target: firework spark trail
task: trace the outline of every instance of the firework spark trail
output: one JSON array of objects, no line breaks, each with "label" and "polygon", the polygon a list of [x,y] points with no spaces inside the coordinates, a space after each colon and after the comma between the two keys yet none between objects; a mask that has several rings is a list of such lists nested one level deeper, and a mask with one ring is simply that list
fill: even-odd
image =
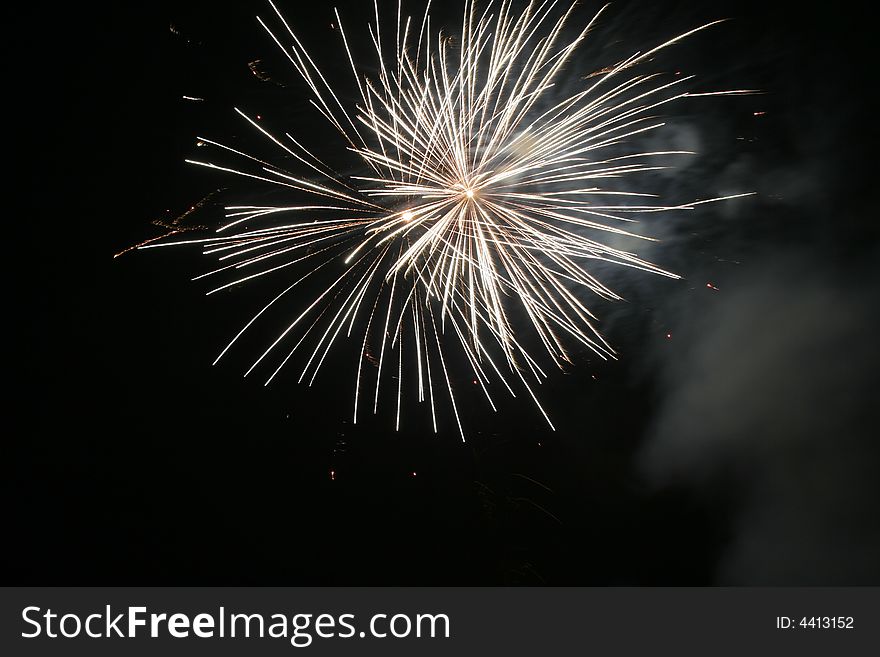
[{"label": "firework spark trail", "polygon": [[[335,279],[277,337],[246,372],[250,374],[298,329],[302,334],[268,378],[267,383],[313,338],[299,379],[313,382],[334,342],[363,328],[354,392],[354,421],[365,393],[363,360],[376,360],[376,380],[371,389],[373,412],[378,410],[384,371],[396,373],[396,427],[400,427],[404,372],[403,344],[414,350],[418,402],[429,401],[433,426],[437,431],[436,379],[444,383],[458,430],[464,436],[448,362],[449,342],[454,339],[491,407],[495,409],[490,389],[496,380],[513,396],[515,379],[551,423],[533,390],[547,375],[512,324],[521,315],[556,367],[570,361],[567,344],[581,344],[605,359],[615,355],[577,291],[585,289],[607,300],[620,298],[590,273],[583,263],[602,261],[677,279],[676,275],[582,233],[608,234],[650,239],[625,229],[633,213],[686,210],[718,198],[670,206],[650,204],[652,196],[599,185],[660,168],[655,158],[686,153],[681,151],[618,152],[635,138],[664,126],[651,112],[688,96],[750,93],[746,90],[701,94],[685,91],[689,76],[666,81],[660,75],[629,72],[661,50],[711,25],[707,24],[584,78],[589,84],[571,95],[551,100],[561,73],[606,9],[602,8],[571,42],[563,39],[575,5],[557,11],[557,2],[531,2],[518,14],[510,0],[489,3],[483,9],[466,0],[457,56],[448,37],[432,28],[429,1],[420,22],[404,16],[399,3],[393,45],[384,40],[378,3],[374,0],[375,22],[367,27],[380,73],[374,81],[359,72],[338,11],[335,17],[360,100],[348,109],[273,1],[268,1],[281,28],[275,31],[261,18],[257,19],[307,85],[311,105],[340,133],[345,145],[372,174],[344,177],[289,134],[277,138],[240,109],[235,110],[264,138],[319,178],[311,179],[215,141],[199,139],[249,163],[249,168],[231,168],[197,160],[191,163],[269,183],[319,199],[304,206],[231,206],[217,237],[148,245],[152,247],[198,243],[222,265],[199,278],[232,271],[234,279],[211,290],[211,294],[304,262],[313,266],[257,313],[221,352],[218,361],[264,313],[305,280],[332,263]],[[258,228],[235,228],[296,213],[323,217]],[[370,355],[372,330],[380,331],[379,358]]]}]

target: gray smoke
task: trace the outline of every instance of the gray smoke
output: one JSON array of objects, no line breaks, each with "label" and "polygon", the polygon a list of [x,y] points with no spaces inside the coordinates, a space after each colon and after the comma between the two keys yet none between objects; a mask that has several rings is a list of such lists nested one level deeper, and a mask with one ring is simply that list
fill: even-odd
[{"label": "gray smoke", "polygon": [[662,395],[660,407],[641,455],[641,467],[657,484],[684,483],[704,491],[733,490],[730,537],[716,577],[721,584],[785,585],[879,584],[880,578],[880,488],[877,467],[880,462],[879,399],[870,391],[880,391],[880,350],[876,349],[880,282],[875,275],[859,271],[829,272],[820,254],[800,253],[754,262],[718,295],[714,304],[698,306],[682,299],[674,341],[658,356]]}]

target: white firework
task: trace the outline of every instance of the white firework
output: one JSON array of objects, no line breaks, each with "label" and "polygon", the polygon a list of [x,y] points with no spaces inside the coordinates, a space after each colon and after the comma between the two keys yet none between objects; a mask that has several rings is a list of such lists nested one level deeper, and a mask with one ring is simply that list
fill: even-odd
[{"label": "white firework", "polygon": [[[352,70],[358,100],[349,107],[322,72],[275,4],[269,0],[282,29],[276,31],[258,19],[306,84],[312,105],[336,130],[364,170],[361,176],[341,175],[292,134],[272,134],[244,112],[235,110],[288,161],[295,160],[298,173],[202,136],[200,142],[243,158],[245,165],[230,168],[203,161],[193,163],[289,189],[292,197],[311,197],[306,203],[286,206],[238,206],[227,208],[228,220],[213,237],[154,245],[199,244],[222,264],[200,278],[231,271],[235,276],[208,294],[296,266],[302,269],[233,338],[218,361],[261,316],[319,271],[333,281],[309,298],[246,372],[268,365],[267,385],[298,352],[304,352],[299,380],[313,382],[333,345],[344,336],[359,345],[357,372],[352,388],[354,422],[365,403],[376,412],[388,371],[395,380],[396,424],[400,424],[404,379],[416,388],[418,401],[428,403],[436,432],[438,396],[447,396],[460,434],[465,437],[456,403],[449,352],[453,347],[494,410],[494,389],[526,392],[550,423],[533,389],[547,376],[542,360],[561,367],[570,360],[570,349],[586,347],[607,360],[615,353],[598,331],[583,298],[585,290],[606,299],[620,298],[589,271],[598,260],[673,278],[677,276],[601,240],[616,235],[649,239],[625,229],[634,213],[685,210],[717,198],[681,205],[657,205],[651,195],[619,189],[619,180],[660,168],[657,158],[684,151],[638,151],[639,137],[664,126],[653,114],[665,105],[687,96],[747,93],[730,91],[697,94],[686,91],[690,77],[639,73],[637,67],[660,51],[712,24],[705,25],[585,77],[567,71],[573,54],[585,40],[605,9],[574,34],[570,25],[576,5],[558,10],[558,2],[530,2],[520,13],[511,0],[489,3],[483,8],[465,0],[462,27],[455,40],[432,28],[429,2],[420,20],[404,17],[398,4],[393,42],[384,34],[378,8],[369,32],[378,71],[374,79],[360,73],[337,11],[342,50]],[[368,382],[369,361],[376,371]]]}]

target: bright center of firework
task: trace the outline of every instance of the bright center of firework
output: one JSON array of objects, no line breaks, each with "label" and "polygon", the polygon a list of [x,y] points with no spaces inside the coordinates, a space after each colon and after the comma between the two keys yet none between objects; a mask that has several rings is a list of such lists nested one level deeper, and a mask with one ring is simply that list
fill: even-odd
[{"label": "bright center of firework", "polygon": [[414,214],[411,212],[407,211],[403,213],[402,217],[403,221],[408,222],[412,221],[413,217],[414,219]]},{"label": "bright center of firework", "polygon": [[465,192],[465,196],[469,199],[473,199],[475,195],[475,191],[472,189],[466,189]]}]

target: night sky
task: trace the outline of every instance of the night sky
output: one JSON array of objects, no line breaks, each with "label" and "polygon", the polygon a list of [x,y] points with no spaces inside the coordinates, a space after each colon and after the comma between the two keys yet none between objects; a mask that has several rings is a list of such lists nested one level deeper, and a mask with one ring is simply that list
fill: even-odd
[{"label": "night sky", "polygon": [[[570,65],[572,80],[714,18],[733,19],[658,57],[652,69],[694,72],[702,89],[760,88],[760,96],[689,100],[668,109],[667,144],[699,151],[676,172],[646,176],[645,186],[678,202],[752,190],[756,196],[648,222],[644,231],[662,240],[641,253],[685,278],[677,282],[632,271],[599,272],[627,301],[591,303],[620,359],[607,364],[584,352],[539,390],[558,429],[551,433],[534,407],[505,398],[494,415],[466,379],[456,381],[469,442],[463,445],[447,413],[436,437],[417,408],[396,434],[388,412],[351,426],[352,381],[342,366],[328,368],[311,388],[297,385],[293,371],[269,387],[241,376],[268,332],[217,368],[210,363],[275,287],[255,286],[205,298],[206,285],[189,281],[210,265],[194,248],[116,253],[162,233],[155,220],[171,221],[212,193],[186,224],[216,226],[224,203],[266,193],[234,177],[189,166],[198,134],[270,153],[233,112],[234,105],[338,149],[291,70],[253,17],[272,13],[267,3],[66,3],[61,9],[20,4],[5,36],[7,190],[6,288],[15,301],[5,320],[10,327],[3,491],[12,515],[3,539],[15,556],[6,562],[8,584],[731,585],[880,584],[880,486],[878,310],[880,287],[871,128],[872,36],[857,4],[838,3],[810,11],[804,3],[667,1],[615,3],[583,54]],[[323,66],[346,73],[330,3],[278,2]],[[348,34],[362,34],[372,2],[338,2]],[[436,13],[451,28],[458,26],[458,3],[444,3]],[[600,4],[583,2],[578,15],[588,19]]]}]

